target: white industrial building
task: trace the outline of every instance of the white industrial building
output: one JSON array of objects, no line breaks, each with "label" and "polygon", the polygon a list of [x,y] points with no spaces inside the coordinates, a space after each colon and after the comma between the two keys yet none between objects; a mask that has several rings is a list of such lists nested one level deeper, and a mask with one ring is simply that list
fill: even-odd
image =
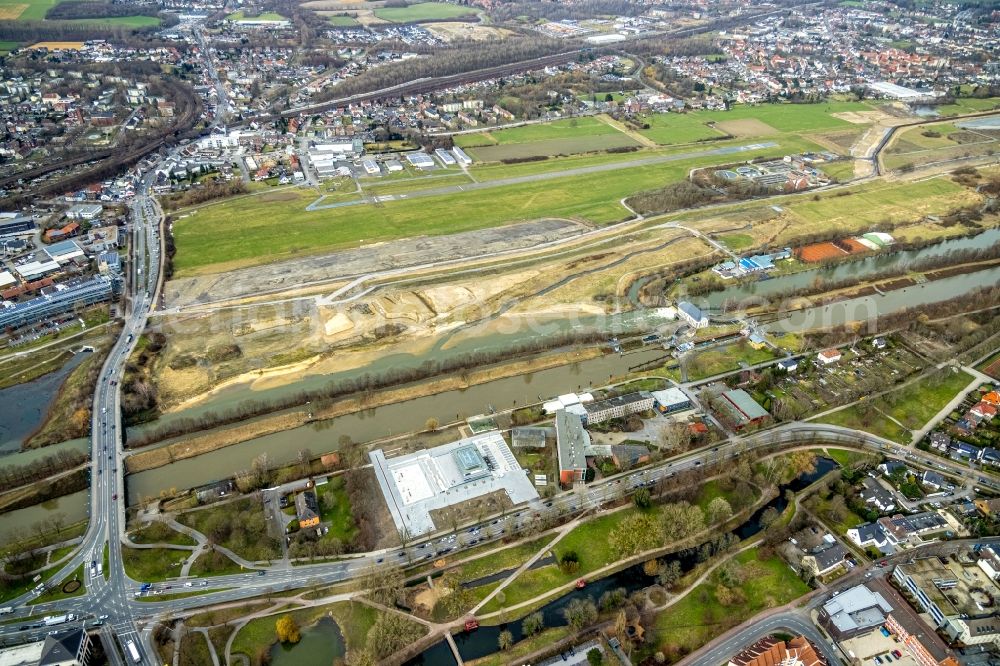
[{"label": "white industrial building", "polygon": [[454,146],[451,151],[458,163],[464,166],[470,166],[473,162],[472,158],[468,155],[458,146]]},{"label": "white industrial building", "polygon": [[434,168],[435,164],[432,158],[428,154],[421,152],[412,152],[414,153],[409,153],[405,156],[408,162],[414,167],[420,169],[427,169]]},{"label": "white industrial building", "polygon": [[531,481],[521,468],[501,434],[494,430],[440,446],[402,456],[387,459],[381,449],[371,452],[369,456],[391,515],[398,530],[413,537],[434,532],[444,526],[435,525],[430,512],[500,491],[505,492],[511,504],[515,505],[537,499],[538,495]]}]

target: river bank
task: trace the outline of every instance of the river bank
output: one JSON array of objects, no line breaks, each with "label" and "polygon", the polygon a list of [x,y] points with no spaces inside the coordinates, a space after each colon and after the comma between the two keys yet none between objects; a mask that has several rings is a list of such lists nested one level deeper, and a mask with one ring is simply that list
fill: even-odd
[{"label": "river bank", "polygon": [[194,457],[253,439],[296,428],[309,423],[328,420],[388,405],[450,391],[460,391],[493,381],[571,364],[603,356],[604,351],[596,347],[559,353],[466,372],[458,376],[448,377],[371,394],[367,394],[336,401],[332,405],[312,411],[301,409],[253,420],[233,428],[227,428],[164,445],[153,449],[132,454],[125,460],[128,473],[147,471],[176,461]]}]

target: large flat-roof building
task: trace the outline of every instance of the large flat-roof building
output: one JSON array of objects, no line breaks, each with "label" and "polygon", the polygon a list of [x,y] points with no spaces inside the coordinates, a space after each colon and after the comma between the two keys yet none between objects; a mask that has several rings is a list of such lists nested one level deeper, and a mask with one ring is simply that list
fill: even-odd
[{"label": "large flat-roof building", "polygon": [[652,395],[647,392],[634,392],[618,396],[584,404],[586,415],[586,423],[590,425],[599,423],[616,418],[622,418],[629,415],[653,409],[654,399]]},{"label": "large flat-roof building", "polygon": [[112,281],[104,276],[96,276],[90,279],[60,286],[54,293],[41,296],[17,304],[7,301],[0,302],[0,329],[15,328],[40,322],[50,317],[71,312],[78,306],[90,305],[112,298]]},{"label": "large flat-roof building", "polygon": [[381,449],[371,452],[369,456],[391,515],[398,530],[414,537],[438,530],[432,514],[437,511],[497,492],[504,493],[511,504],[516,505],[538,498],[537,492],[500,433],[494,430],[440,446],[393,458],[387,458]]},{"label": "large flat-roof building", "polygon": [[771,415],[761,406],[743,389],[735,389],[722,392],[717,403],[721,411],[725,412],[729,419],[737,430],[760,423]]},{"label": "large flat-roof building", "polygon": [[7,217],[0,217],[0,239],[14,238],[20,236],[29,236],[35,233],[37,227],[33,218],[25,216],[23,217],[9,216]]},{"label": "large flat-roof building", "polygon": [[564,410],[558,410],[556,414],[556,436],[560,483],[569,485],[578,482],[584,481],[586,472],[586,456],[585,452],[591,443],[590,437],[584,427],[582,418],[577,414]]}]

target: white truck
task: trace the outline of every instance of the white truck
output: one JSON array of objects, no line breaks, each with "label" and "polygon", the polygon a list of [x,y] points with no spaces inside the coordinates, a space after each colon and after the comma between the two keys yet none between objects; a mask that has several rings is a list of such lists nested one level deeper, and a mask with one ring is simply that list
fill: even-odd
[{"label": "white truck", "polygon": [[2,607],[4,608],[0,608],[0,615],[6,615],[12,613],[13,613],[14,609],[13,607]]},{"label": "white truck", "polygon": [[134,663],[141,663],[141,658],[134,641],[130,640],[126,642],[126,649],[128,653]]},{"label": "white truck", "polygon": [[71,614],[63,614],[65,615],[52,616],[48,616],[43,619],[44,626],[52,626],[66,623],[75,620],[75,615]]}]

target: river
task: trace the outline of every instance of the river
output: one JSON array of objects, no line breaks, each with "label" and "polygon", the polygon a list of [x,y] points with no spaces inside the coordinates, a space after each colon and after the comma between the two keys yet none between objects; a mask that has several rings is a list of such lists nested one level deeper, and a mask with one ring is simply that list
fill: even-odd
[{"label": "river", "polygon": [[32,526],[38,523],[49,523],[52,517],[57,514],[62,514],[67,525],[86,520],[89,514],[90,500],[89,490],[84,490],[28,507],[4,513],[0,525],[0,543],[9,543],[33,534]]},{"label": "river", "polygon": [[620,376],[634,366],[667,356],[663,348],[643,349],[622,355],[611,354],[554,368],[489,382],[467,388],[401,402],[265,436],[147,471],[129,475],[127,481],[130,505],[144,496],[156,496],[162,490],[190,488],[228,477],[240,469],[249,468],[253,458],[266,451],[272,463],[281,464],[293,461],[300,450],[308,449],[316,455],[338,449],[340,436],[346,435],[357,443],[424,429],[428,417],[434,417],[444,423],[489,412],[490,406],[498,410],[537,402],[560,394],[606,384],[610,376]]},{"label": "river", "polygon": [[60,388],[67,377],[86,357],[89,352],[82,352],[73,355],[58,369],[30,381],[0,390],[0,455],[10,454],[20,450],[24,440],[41,426]]},{"label": "river", "polygon": [[[596,603],[604,592],[623,587],[628,594],[655,584],[655,578],[644,573],[642,564],[638,564],[591,583],[581,590],[575,590],[562,596],[539,609],[543,615],[545,627],[558,627],[567,625],[562,610],[574,599],[589,598]],[[498,651],[498,634],[505,629],[511,631],[515,643],[523,639],[520,617],[505,624],[493,626],[483,626],[471,632],[461,632],[453,635],[460,654],[464,662],[487,656]],[[829,458],[818,458],[814,472],[801,475],[788,484],[781,486],[777,496],[758,510],[733,532],[743,541],[757,534],[763,529],[759,519],[764,511],[772,507],[781,513],[786,507],[785,489],[798,493],[839,465]],[[404,666],[425,666],[452,665],[456,662],[446,642],[436,644],[420,655],[406,662]],[[687,572],[697,564],[697,547],[667,557],[679,561],[683,570]]]},{"label": "river", "polygon": [[1000,228],[992,228],[974,236],[945,241],[918,249],[879,255],[817,268],[774,278],[733,285],[721,291],[710,293],[698,303],[702,308],[719,311],[727,306],[737,306],[755,303],[774,295],[809,287],[818,280],[831,285],[849,279],[860,280],[890,269],[904,268],[918,261],[945,256],[950,252],[984,249],[1000,242]]}]

